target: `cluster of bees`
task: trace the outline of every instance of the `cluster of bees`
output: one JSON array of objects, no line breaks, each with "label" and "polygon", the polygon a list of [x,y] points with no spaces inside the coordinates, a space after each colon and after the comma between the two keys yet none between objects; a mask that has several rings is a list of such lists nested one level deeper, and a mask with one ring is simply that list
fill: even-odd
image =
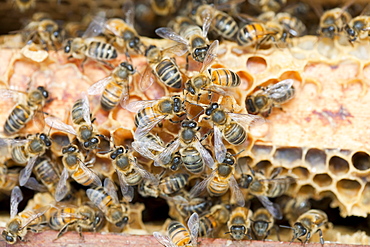
[{"label": "cluster of bees", "polygon": [[[292,226],[283,226],[293,230],[292,240],[308,242],[312,234],[319,232],[321,245],[325,243],[321,232],[330,225],[327,215],[322,210],[312,209],[307,199],[293,198],[280,202],[272,202],[269,198],[280,198],[295,182],[295,178],[280,174],[282,169],[276,169],[269,177],[239,161],[250,132],[249,128],[264,123],[274,107],[278,107],[295,97],[294,79],[286,79],[258,89],[246,98],[243,107],[238,104],[233,95],[241,84],[241,79],[238,74],[228,68],[213,68],[219,45],[219,40],[209,40],[208,33],[223,39],[234,41],[245,47],[257,47],[285,43],[306,33],[306,28],[302,21],[287,12],[278,12],[287,1],[263,1],[249,0],[249,4],[262,10],[262,15],[255,17],[230,11],[244,1],[230,1],[214,4],[192,2],[189,13],[174,17],[167,27],[159,27],[155,32],[158,36],[175,42],[171,47],[160,47],[143,42],[133,26],[133,12],[129,7],[126,11],[126,19],[108,18],[100,13],[90,23],[83,34],[78,37],[78,31],[60,27],[54,20],[41,13],[35,14],[32,22],[23,29],[26,44],[32,43],[45,50],[62,49],[72,62],[81,60],[81,70],[86,59],[94,60],[111,69],[111,75],[96,82],[75,102],[70,110],[72,125],[42,110],[43,106],[49,102],[50,97],[46,87],[40,86],[28,92],[20,92],[9,89],[1,89],[1,96],[10,98],[23,93],[24,101],[15,105],[4,124],[3,133],[6,137],[0,139],[0,146],[7,149],[11,159],[2,164],[0,183],[2,189],[11,191],[11,218],[2,234],[7,243],[13,244],[24,238],[28,231],[39,231],[47,228],[60,231],[56,238],[61,237],[68,229],[73,228],[82,236],[82,231],[98,231],[107,223],[121,230],[129,224],[130,203],[135,196],[162,198],[178,212],[176,220],[169,223],[167,236],[155,231],[155,238],[165,246],[197,246],[197,236],[216,236],[226,225],[232,239],[266,239],[273,228],[278,228],[275,221],[285,218]],[[136,128],[132,141],[117,146],[113,138],[98,132],[91,114],[89,99],[90,95],[100,95],[100,108],[108,112],[118,106],[135,113],[134,121]],[[322,15],[318,32],[323,37],[333,38],[343,32],[351,43],[368,36],[368,16],[359,16],[352,19],[344,8],[337,8],[326,12]],[[48,191],[55,199],[55,203],[17,213],[17,208],[23,198],[20,185],[36,191]],[[143,91],[149,90],[155,81],[168,88],[170,94],[160,99],[134,101],[130,100],[130,89],[134,83]],[[57,154],[52,153],[50,132],[55,129],[75,137]],[[109,159],[117,179],[105,178],[94,170],[94,164],[100,156]],[[176,0],[162,1],[152,0],[151,5],[157,15],[168,15],[176,11]],[[17,133],[31,122],[47,122],[49,133],[39,133],[25,137]],[[84,199],[76,206],[72,180],[86,189]],[[134,65],[132,57],[145,55],[148,65],[141,74]],[[175,58],[186,55],[186,67],[181,69]],[[120,53],[125,54],[127,59],[115,66],[110,63],[116,61]],[[255,196],[262,206],[252,211],[251,200]],[[162,132],[165,125],[172,133],[164,136]],[[222,4],[228,5],[227,11],[216,7]],[[16,164],[24,169],[13,168],[7,164]],[[108,143],[109,148],[104,148],[102,143]],[[242,20],[239,25],[235,18]]]}]

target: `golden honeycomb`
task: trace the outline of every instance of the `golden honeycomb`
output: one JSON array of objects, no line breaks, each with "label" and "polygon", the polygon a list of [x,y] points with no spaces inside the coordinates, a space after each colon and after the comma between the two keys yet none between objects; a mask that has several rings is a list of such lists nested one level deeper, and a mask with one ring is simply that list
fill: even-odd
[{"label": "golden honeycomb", "polygon": [[[283,167],[280,176],[292,176],[295,180],[285,195],[292,197],[310,199],[314,205],[326,211],[330,219],[334,219],[333,228],[323,231],[325,241],[350,244],[370,244],[370,238],[365,219],[360,222],[366,227],[355,228],[354,223],[336,224],[345,218],[354,219],[366,218],[370,212],[370,148],[368,138],[370,130],[367,126],[368,106],[370,102],[369,87],[370,75],[370,43],[366,40],[351,43],[345,38],[332,39],[309,35],[294,38],[283,45],[273,45],[259,49],[239,46],[234,42],[221,40],[213,68],[227,68],[237,73],[241,79],[241,85],[235,90],[231,90],[233,98],[214,96],[212,100],[237,113],[245,113],[245,99],[263,87],[288,79],[294,79],[295,97],[279,108],[275,108],[262,125],[250,126],[246,142],[239,146],[226,146],[238,154],[238,167],[234,173],[236,180],[250,168],[262,172],[268,179],[278,167]],[[63,51],[44,51],[33,44],[24,45],[20,34],[1,36],[0,43],[0,79],[1,87],[22,91],[42,85],[49,91],[52,101],[44,106],[43,111],[68,122],[72,105],[89,87],[99,80],[110,75],[111,69],[89,58],[82,68],[78,61],[67,59]],[[129,145],[134,137],[134,114],[118,106],[108,113],[99,107],[100,95],[90,97],[90,105],[98,132],[112,139],[115,145]],[[130,205],[131,222],[122,230],[107,225],[102,231],[121,232],[137,235],[148,234],[160,230],[164,232],[170,221],[162,218],[160,223],[143,220],[145,214],[154,214],[147,209],[146,197]],[[147,91],[140,90],[139,82],[148,65],[145,56],[131,55],[132,63],[137,71],[130,86],[130,101],[159,99],[174,93],[181,94],[182,90],[170,89],[156,81]],[[112,10],[108,15],[115,16],[123,3],[108,1],[81,1],[71,2],[65,1],[48,3],[36,1],[37,11],[44,11],[51,6],[50,13],[56,19],[64,19],[59,15],[82,7],[81,13],[95,12],[108,7]],[[97,153],[97,159],[92,169],[102,177],[110,177],[117,182],[117,175],[106,155]],[[74,137],[53,129],[50,134],[53,144],[51,150],[54,156],[61,156],[61,149]],[[156,127],[152,130],[167,142],[171,141],[179,131],[179,125],[165,121],[162,127]],[[28,206],[52,203],[53,199],[50,195],[35,192],[35,197],[29,201]],[[4,123],[15,103],[10,100],[3,100],[0,112],[0,126]],[[31,121],[18,135],[50,131],[48,125],[42,130]],[[160,47],[167,47],[170,41],[141,37],[146,46],[154,44]],[[144,158],[139,158],[147,170],[157,175],[162,171]],[[168,200],[169,207],[168,214],[173,219],[184,221],[175,208],[173,202]],[[198,72],[201,66],[191,60],[189,72],[183,76],[189,78]],[[211,237],[230,238],[226,224]],[[283,241],[291,241],[291,230],[282,229],[280,236]],[[126,56],[122,54],[111,63],[115,66],[126,60]],[[184,71],[186,62],[184,57],[176,57],[176,61]],[[15,7],[13,2],[1,3],[3,11]],[[2,150],[1,163],[10,159],[8,152]],[[73,21],[80,21],[78,12],[73,12],[69,18]],[[9,201],[10,189],[3,192],[2,200]],[[196,115],[200,108],[193,105],[189,112]],[[331,216],[330,211],[339,208],[339,215]],[[210,124],[199,123],[204,129],[213,128]],[[273,230],[268,239],[278,240]],[[311,241],[319,242],[318,234],[314,234]],[[229,193],[220,199],[227,202],[230,197]],[[207,102],[207,96],[203,95],[199,103]],[[212,148],[212,138],[205,141]],[[147,7],[141,1],[137,6]],[[244,195],[248,195],[248,190],[242,189]],[[194,181],[200,176],[193,176]],[[190,98],[195,102],[197,97]],[[109,143],[105,143],[108,150]]]}]

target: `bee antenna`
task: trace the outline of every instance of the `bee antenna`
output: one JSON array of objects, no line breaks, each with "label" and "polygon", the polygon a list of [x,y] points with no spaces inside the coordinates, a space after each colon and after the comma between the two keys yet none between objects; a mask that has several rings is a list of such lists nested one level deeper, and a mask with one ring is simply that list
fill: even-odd
[{"label": "bee antenna", "polygon": [[[280,225],[279,226],[279,227],[284,228],[290,229],[294,230],[294,228],[290,226]],[[294,239],[293,238],[293,240],[294,240]]]},{"label": "bee antenna", "polygon": [[235,154],[231,155],[232,156],[234,157],[245,151],[245,149],[242,149],[242,150]]}]

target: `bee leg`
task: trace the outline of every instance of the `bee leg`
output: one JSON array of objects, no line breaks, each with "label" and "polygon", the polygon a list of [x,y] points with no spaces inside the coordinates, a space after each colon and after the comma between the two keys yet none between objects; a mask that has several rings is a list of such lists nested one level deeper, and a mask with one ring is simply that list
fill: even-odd
[{"label": "bee leg", "polygon": [[189,65],[189,59],[190,53],[188,53],[186,57],[186,68],[185,66],[186,70],[187,71],[188,71]]},{"label": "bee leg", "polygon": [[322,231],[323,230],[319,229],[315,232],[319,232],[320,242],[322,246],[324,245],[324,241]]},{"label": "bee leg", "polygon": [[84,237],[82,233],[82,229],[80,225],[79,225],[75,228],[77,228],[77,231],[79,235],[81,240],[84,241]]},{"label": "bee leg", "polygon": [[99,62],[112,69],[114,69],[114,66],[111,64],[107,62],[102,60],[98,60]]},{"label": "bee leg", "polygon": [[252,237],[250,233],[250,231],[251,233],[250,228],[248,228],[246,236],[250,239],[248,240],[252,240]]},{"label": "bee leg", "polygon": [[87,59],[86,55],[85,57],[81,63],[80,66],[83,73],[84,71],[84,63],[85,63]]},{"label": "bee leg", "polygon": [[69,225],[75,224],[74,223],[78,220],[71,220],[73,221],[69,222],[62,227],[57,236],[53,241],[57,240],[58,239],[64,234],[67,232]]},{"label": "bee leg", "polygon": [[278,241],[281,241],[280,236],[279,227],[276,225],[274,225],[275,230],[277,237]]}]

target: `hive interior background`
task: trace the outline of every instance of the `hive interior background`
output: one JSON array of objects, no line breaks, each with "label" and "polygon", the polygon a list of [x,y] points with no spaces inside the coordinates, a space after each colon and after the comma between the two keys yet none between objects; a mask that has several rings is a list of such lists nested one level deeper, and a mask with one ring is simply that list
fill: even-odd
[{"label": "hive interior background", "polygon": [[[297,195],[312,199],[313,208],[321,208],[328,213],[330,221],[334,223],[333,234],[324,234],[325,240],[346,242],[345,232],[351,234],[351,243],[369,243],[368,221],[370,210],[370,169],[369,142],[370,130],[368,126],[370,98],[368,87],[370,78],[370,46],[368,41],[351,44],[337,40],[318,39],[315,35],[293,39],[292,46],[286,48],[273,46],[268,49],[241,48],[232,42],[225,41],[221,42],[217,62],[212,67],[224,67],[237,72],[242,79],[242,83],[235,95],[236,100],[243,109],[246,96],[256,90],[257,86],[264,86],[276,81],[290,78],[295,79],[296,96],[283,106],[283,110],[275,109],[268,119],[268,132],[263,129],[253,130],[246,143],[234,151],[245,150],[238,156],[241,164],[247,164],[270,175],[274,167],[284,167],[282,174],[299,178],[286,195]],[[68,62],[60,51],[57,55],[53,50],[41,64],[26,58],[17,47],[17,42],[8,42],[17,38],[1,37],[1,51],[0,82],[2,87],[11,87],[25,91],[30,78],[39,85],[46,85],[54,100],[44,108],[44,112],[50,112],[62,119],[66,119],[70,108],[75,100],[79,98],[79,92],[85,90],[96,81],[108,75],[110,71],[103,66],[92,61],[87,61],[83,74],[77,65]],[[53,18],[62,22],[69,21],[82,21],[82,16],[105,10],[108,16],[121,16],[122,1],[90,1],[86,0],[72,1],[36,1],[36,7],[23,13],[19,12],[12,1],[0,1],[0,33],[4,34],[21,29],[26,20],[36,11],[48,11]],[[90,101],[99,131],[108,136],[113,136],[116,143],[122,144],[132,138],[133,122],[125,120],[134,116],[119,106],[108,114],[99,109],[98,104],[100,98],[96,97]],[[125,232],[138,233],[149,233],[153,224],[162,225],[167,216],[165,201],[158,199],[149,199],[136,197],[135,201],[137,218]],[[165,26],[166,19],[150,15],[150,11],[146,12],[148,5],[145,1],[139,1],[136,10],[148,13],[136,17],[137,30],[144,36],[155,37],[153,30],[158,27]],[[142,92],[134,84],[130,90],[130,99],[156,99],[169,94],[169,90],[158,83],[150,91]],[[96,168],[105,176],[112,177],[114,172],[106,158],[100,158]],[[1,209],[5,216],[9,211],[9,192],[5,191],[1,195]],[[0,118],[3,123],[14,103],[7,100],[0,112]],[[134,66],[143,72],[146,65],[145,57],[133,56]],[[155,218],[147,209],[146,205],[157,205],[163,214]],[[311,14],[312,24],[308,30],[313,34],[319,19]],[[142,38],[146,44],[156,43],[165,46],[169,42]],[[359,0],[350,9],[358,14],[363,5]],[[326,1],[325,9],[344,4],[336,1]],[[36,128],[29,127],[20,133],[39,132]],[[362,223],[355,228],[352,224],[354,217]],[[52,135],[56,141],[63,133],[54,132]],[[31,198],[33,192],[25,190],[26,197]],[[139,25],[145,21],[154,25]],[[54,150],[60,150],[60,146],[54,145]],[[116,62],[125,60],[123,55]],[[184,60],[178,59],[179,64],[184,64]],[[21,204],[21,208],[25,206],[26,199]],[[143,209],[143,223],[140,214]]]}]

